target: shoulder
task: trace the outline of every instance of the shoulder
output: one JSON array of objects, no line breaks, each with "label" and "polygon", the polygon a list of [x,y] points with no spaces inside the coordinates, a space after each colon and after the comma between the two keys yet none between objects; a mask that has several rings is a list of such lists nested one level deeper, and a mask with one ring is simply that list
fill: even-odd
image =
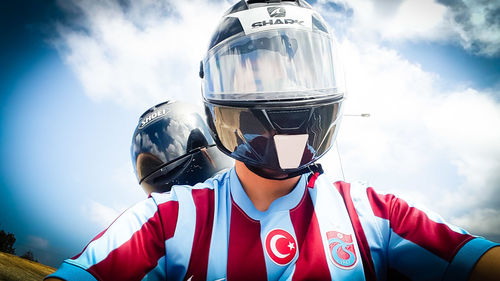
[{"label": "shoulder", "polygon": [[369,192],[374,192],[373,188],[368,186],[367,182],[359,181],[348,182],[344,181],[337,181],[333,179],[327,175],[323,175],[317,178],[316,186],[321,190],[328,190],[331,192],[339,193],[345,201],[347,198],[348,200],[363,201],[362,199],[366,197]]},{"label": "shoulder", "polygon": [[196,216],[201,210],[207,206],[213,206],[217,195],[227,189],[228,176],[228,172],[222,172],[206,180],[205,182],[199,183],[193,186],[185,185],[181,185],[173,186],[171,191],[163,193],[152,193],[151,196],[158,208],[162,221],[167,222],[172,225],[176,225],[178,223],[177,218],[196,218]]},{"label": "shoulder", "polygon": [[[390,212],[390,211],[394,206],[398,206],[406,208],[414,207],[415,204],[392,193],[377,189],[371,186],[366,181],[356,181],[350,182],[340,181],[336,181],[331,184],[337,192],[341,195],[346,202],[352,202],[358,211],[368,208],[373,213],[380,216],[384,213]],[[419,205],[423,210],[425,208]]]},{"label": "shoulder", "polygon": [[162,193],[152,193],[151,196],[158,206],[159,206],[168,202],[177,202],[181,204],[186,200],[192,199],[193,193],[211,193],[216,190],[225,185],[228,179],[228,171],[223,172],[219,173],[208,179],[203,182],[197,184],[193,186],[187,185],[176,185],[172,187],[171,191]]}]

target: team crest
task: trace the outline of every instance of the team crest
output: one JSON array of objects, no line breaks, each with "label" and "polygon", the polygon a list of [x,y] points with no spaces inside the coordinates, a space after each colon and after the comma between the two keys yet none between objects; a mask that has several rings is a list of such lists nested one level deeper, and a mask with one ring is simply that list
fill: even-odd
[{"label": "team crest", "polygon": [[357,261],[357,258],[355,248],[353,241],[352,235],[348,235],[335,231],[327,231],[327,236],[330,252],[330,257],[335,265],[343,269],[350,269],[354,267]]},{"label": "team crest", "polygon": [[280,229],[274,229],[267,234],[265,239],[266,253],[270,257],[272,261],[279,265],[286,265],[292,261],[296,255],[297,251],[297,244],[294,238],[291,234],[284,230]]}]

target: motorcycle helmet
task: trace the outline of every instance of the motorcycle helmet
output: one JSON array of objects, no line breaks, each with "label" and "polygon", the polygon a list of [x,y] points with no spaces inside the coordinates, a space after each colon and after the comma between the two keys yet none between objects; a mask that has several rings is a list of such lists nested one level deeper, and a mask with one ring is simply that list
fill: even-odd
[{"label": "motorcycle helmet", "polygon": [[165,192],[170,190],[173,185],[193,185],[204,180],[225,169],[232,167],[234,161],[219,151],[198,108],[189,104],[176,101],[168,101],[150,108],[140,118],[132,138],[131,152],[133,167],[139,183],[147,194],[154,192]]},{"label": "motorcycle helmet", "polygon": [[344,93],[337,85],[336,52],[332,35],[322,17],[304,1],[260,1],[242,0],[230,8],[223,17],[211,39],[206,56],[201,62],[199,75],[202,79],[202,92],[208,124],[218,147],[229,156],[244,163],[254,173],[269,179],[286,179],[309,171],[314,162],[327,152],[333,145],[340,123]]}]

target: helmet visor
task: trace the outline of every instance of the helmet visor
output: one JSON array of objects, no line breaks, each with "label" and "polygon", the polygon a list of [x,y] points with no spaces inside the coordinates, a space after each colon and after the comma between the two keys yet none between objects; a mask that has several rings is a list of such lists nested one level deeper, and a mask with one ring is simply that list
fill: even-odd
[{"label": "helmet visor", "polygon": [[339,95],[336,85],[334,67],[334,57],[331,40],[327,33],[303,30],[289,29],[281,29],[255,33],[238,37],[213,49],[204,62],[204,70],[203,93],[205,99],[214,101],[221,100],[276,100],[319,97],[324,96]]},{"label": "helmet visor", "polygon": [[152,192],[165,192],[169,191],[173,185],[195,185],[196,183],[203,182],[207,179],[224,170],[231,168],[234,164],[233,159],[227,156],[218,149],[214,144],[195,151],[169,163],[143,179],[140,183],[144,190],[149,194]]}]

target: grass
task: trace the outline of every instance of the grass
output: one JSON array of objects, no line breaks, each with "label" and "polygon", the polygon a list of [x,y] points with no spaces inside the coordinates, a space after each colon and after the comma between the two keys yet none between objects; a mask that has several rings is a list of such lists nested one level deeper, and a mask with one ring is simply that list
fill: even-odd
[{"label": "grass", "polygon": [[6,253],[0,252],[0,280],[5,281],[24,281],[35,280],[39,281],[49,274],[53,273],[57,269],[35,262],[31,261]]}]

